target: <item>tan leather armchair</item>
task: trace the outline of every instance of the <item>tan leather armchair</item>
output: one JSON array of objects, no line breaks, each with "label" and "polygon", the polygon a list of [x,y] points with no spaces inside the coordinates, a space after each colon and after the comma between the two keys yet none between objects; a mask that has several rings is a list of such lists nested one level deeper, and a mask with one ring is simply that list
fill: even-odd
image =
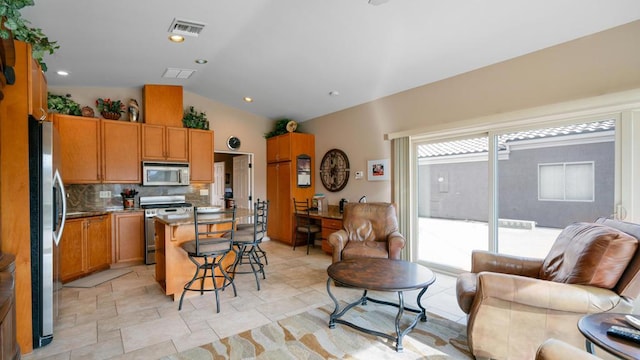
[{"label": "tan leather armchair", "polygon": [[401,259],[401,251],[405,245],[405,237],[398,232],[398,224],[396,214],[395,205],[390,203],[347,203],[344,208],[343,217],[343,229],[333,233],[329,236],[328,241],[333,248],[333,263],[346,259],[358,257],[371,257],[397,259]]},{"label": "tan leather armchair", "polygon": [[599,218],[595,223],[579,223],[570,225],[561,232],[545,260],[503,255],[481,251],[473,251],[471,272],[460,274],[457,280],[457,298],[460,308],[468,314],[467,331],[469,349],[476,358],[507,359],[533,359],[540,344],[549,338],[556,338],[576,347],[584,347],[585,339],[577,329],[577,322],[585,313],[612,312],[631,313],[634,299],[640,295],[640,252],[637,247],[640,236],[640,225]]},{"label": "tan leather armchair", "polygon": [[556,339],[548,339],[538,348],[535,359],[536,360],[601,360],[601,358],[594,356],[583,350]]}]

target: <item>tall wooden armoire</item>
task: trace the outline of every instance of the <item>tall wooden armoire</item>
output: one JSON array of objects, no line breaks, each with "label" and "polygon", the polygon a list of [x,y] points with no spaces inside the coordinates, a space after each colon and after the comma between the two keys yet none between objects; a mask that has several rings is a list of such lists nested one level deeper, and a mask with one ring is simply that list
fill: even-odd
[{"label": "tall wooden armoire", "polygon": [[298,133],[294,132],[267,138],[267,198],[270,202],[269,206],[268,235],[271,239],[292,245],[295,238],[293,234],[294,224],[293,198],[300,199],[311,199],[315,193],[314,175],[315,163],[315,137],[311,134]]}]

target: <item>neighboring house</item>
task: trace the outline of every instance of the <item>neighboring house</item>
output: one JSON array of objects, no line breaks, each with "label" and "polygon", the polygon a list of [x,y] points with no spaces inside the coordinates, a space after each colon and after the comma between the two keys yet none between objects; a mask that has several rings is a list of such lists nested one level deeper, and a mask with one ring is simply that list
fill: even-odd
[{"label": "neighboring house", "polygon": [[[601,216],[608,216],[613,212],[614,198],[614,142],[615,120],[605,120],[596,122],[512,133],[500,136],[498,142],[499,218],[530,221],[541,227],[563,228],[571,222],[591,220]],[[433,144],[418,145],[418,170],[419,216],[424,217],[481,221],[486,222],[488,218],[488,139],[484,137]]]}]

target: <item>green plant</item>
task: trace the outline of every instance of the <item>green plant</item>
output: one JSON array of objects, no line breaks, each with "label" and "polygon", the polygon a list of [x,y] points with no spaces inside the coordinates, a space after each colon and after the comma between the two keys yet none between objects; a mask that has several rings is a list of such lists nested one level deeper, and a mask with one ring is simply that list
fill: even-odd
[{"label": "green plant", "polygon": [[73,115],[81,116],[81,109],[78,103],[71,99],[71,94],[61,95],[56,95],[48,92],[48,99],[47,104],[49,111],[62,114]]},{"label": "green plant", "polygon": [[59,47],[56,41],[50,41],[47,36],[43,33],[42,29],[29,26],[30,22],[22,17],[20,10],[25,7],[34,5],[34,0],[0,0],[0,22],[2,26],[0,26],[0,38],[5,39],[10,39],[12,35],[17,40],[23,41],[31,45],[33,58],[39,63],[43,71],[47,72],[47,67],[43,60],[45,54],[53,54]]},{"label": "green plant", "polygon": [[119,100],[112,101],[110,98],[105,99],[99,98],[96,101],[96,107],[99,113],[106,112],[121,113],[125,111],[125,105]]},{"label": "green plant", "polygon": [[292,120],[290,119],[281,119],[276,121],[274,130],[265,134],[264,136],[265,138],[269,138],[275,136],[284,134],[288,132],[286,128],[288,122]]},{"label": "green plant", "polygon": [[184,126],[188,128],[204,129],[207,130],[209,129],[209,123],[206,116],[206,112],[200,112],[195,110],[193,106],[189,106],[184,112],[183,121]]}]

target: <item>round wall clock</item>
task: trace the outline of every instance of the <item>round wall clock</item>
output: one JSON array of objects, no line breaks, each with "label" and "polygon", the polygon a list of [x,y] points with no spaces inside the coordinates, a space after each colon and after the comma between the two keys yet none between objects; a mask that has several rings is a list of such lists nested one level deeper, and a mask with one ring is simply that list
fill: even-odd
[{"label": "round wall clock", "polygon": [[227,140],[227,144],[228,148],[232,150],[236,150],[240,148],[241,142],[239,138],[235,136],[230,136]]},{"label": "round wall clock", "polygon": [[322,183],[328,191],[335,192],[342,190],[346,185],[349,179],[349,175],[350,171],[348,157],[344,152],[338,149],[330,149],[324,156],[320,165],[320,175]]}]

